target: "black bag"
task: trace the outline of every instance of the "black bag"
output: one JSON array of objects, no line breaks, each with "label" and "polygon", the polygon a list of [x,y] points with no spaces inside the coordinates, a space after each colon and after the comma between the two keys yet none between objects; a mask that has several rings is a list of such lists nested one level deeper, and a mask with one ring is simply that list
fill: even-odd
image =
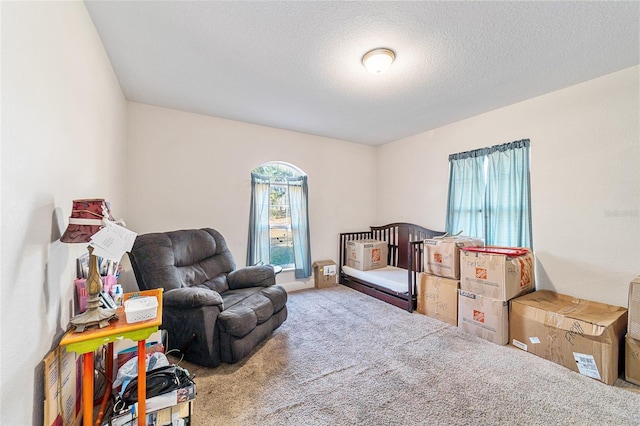
[{"label": "black bag", "polygon": [[[187,370],[176,365],[168,365],[151,370],[146,373],[146,398],[150,398],[168,392],[181,388],[193,382]],[[132,405],[138,401],[138,378],[136,377],[127,384],[122,394],[122,400],[126,406]]]}]

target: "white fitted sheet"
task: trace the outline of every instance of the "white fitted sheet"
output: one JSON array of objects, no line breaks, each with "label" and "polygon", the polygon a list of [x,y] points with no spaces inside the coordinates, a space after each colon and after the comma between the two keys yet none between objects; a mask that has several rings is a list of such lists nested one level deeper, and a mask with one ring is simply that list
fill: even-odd
[{"label": "white fitted sheet", "polygon": [[392,290],[397,293],[404,294],[408,294],[408,270],[392,266],[388,266],[381,268],[366,271],[362,271],[345,265],[342,268],[344,273],[348,275],[377,285]]}]

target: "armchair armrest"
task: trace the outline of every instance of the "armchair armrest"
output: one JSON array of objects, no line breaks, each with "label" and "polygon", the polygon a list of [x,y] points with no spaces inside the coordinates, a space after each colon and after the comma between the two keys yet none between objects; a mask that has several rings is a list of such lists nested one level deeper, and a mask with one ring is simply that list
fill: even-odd
[{"label": "armchair armrest", "polygon": [[163,297],[163,305],[167,307],[190,308],[196,308],[204,306],[220,306],[220,310],[222,310],[223,301],[221,295],[215,291],[208,289],[197,287],[184,287],[182,288],[174,289],[164,292]]},{"label": "armchair armrest", "polygon": [[262,265],[260,266],[250,266],[232,271],[227,275],[227,283],[231,289],[237,289],[251,287],[268,287],[276,284],[273,266],[269,265]]}]

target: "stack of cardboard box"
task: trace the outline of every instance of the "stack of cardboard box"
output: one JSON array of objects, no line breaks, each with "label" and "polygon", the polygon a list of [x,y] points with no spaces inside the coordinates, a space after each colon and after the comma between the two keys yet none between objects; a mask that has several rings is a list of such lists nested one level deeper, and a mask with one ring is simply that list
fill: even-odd
[{"label": "stack of cardboard box", "polygon": [[535,287],[534,270],[534,257],[530,250],[525,248],[491,247],[469,247],[461,249],[460,260],[460,274],[461,278],[458,305],[458,327],[469,333],[503,346],[509,342],[509,300],[532,291]]},{"label": "stack of cardboard box", "polygon": [[419,274],[417,293],[417,311],[421,313],[455,326],[458,324],[458,292],[460,281],[460,249],[464,247],[476,247],[484,245],[482,240],[468,237],[457,236],[453,237],[441,237],[424,240],[424,257],[423,262],[425,272]]}]

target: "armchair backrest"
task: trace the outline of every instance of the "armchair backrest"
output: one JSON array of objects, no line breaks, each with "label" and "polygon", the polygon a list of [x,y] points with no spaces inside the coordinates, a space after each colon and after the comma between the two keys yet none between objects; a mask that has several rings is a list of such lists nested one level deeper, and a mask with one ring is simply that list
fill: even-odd
[{"label": "armchair backrest", "polygon": [[225,240],[220,233],[211,228],[182,230],[160,233],[152,233],[137,236],[129,256],[140,291],[155,288],[162,288],[166,291],[177,288],[198,286],[212,289],[220,293],[228,290],[227,274],[235,269],[235,263],[232,255],[228,248]]}]

